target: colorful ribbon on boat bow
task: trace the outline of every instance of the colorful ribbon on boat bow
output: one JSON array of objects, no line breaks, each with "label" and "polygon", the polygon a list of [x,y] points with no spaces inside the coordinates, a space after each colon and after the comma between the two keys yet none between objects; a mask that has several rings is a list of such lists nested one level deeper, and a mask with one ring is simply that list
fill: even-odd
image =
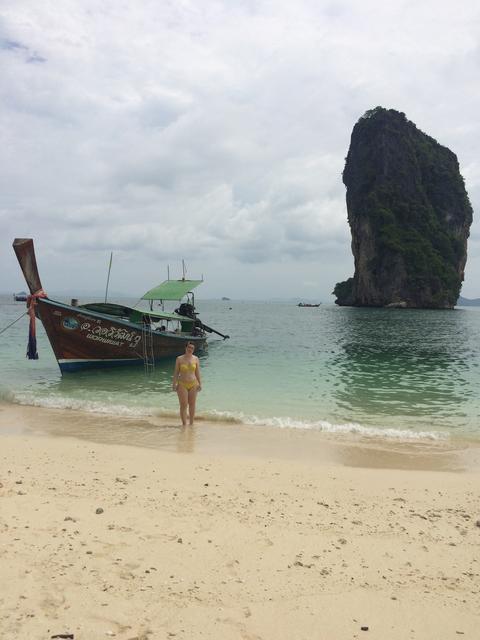
[{"label": "colorful ribbon on boat bow", "polygon": [[29,336],[26,357],[29,359],[38,359],[36,336],[36,324],[35,307],[38,298],[46,298],[47,296],[42,288],[33,294],[27,297],[27,307],[30,320],[29,325]]}]

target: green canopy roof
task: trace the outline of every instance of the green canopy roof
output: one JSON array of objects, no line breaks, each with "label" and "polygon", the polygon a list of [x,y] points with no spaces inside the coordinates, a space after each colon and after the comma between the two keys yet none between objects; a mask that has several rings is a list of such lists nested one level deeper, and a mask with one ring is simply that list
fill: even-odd
[{"label": "green canopy roof", "polygon": [[183,279],[181,280],[167,280],[145,293],[141,298],[145,300],[180,300],[189,292],[203,282],[200,280],[187,280]]}]

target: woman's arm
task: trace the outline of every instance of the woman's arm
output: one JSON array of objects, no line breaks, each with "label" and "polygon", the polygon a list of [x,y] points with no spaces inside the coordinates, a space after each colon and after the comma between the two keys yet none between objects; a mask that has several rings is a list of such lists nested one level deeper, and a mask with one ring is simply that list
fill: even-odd
[{"label": "woman's arm", "polygon": [[174,391],[176,390],[178,385],[179,365],[179,358],[177,357],[173,376],[172,383],[172,388]]},{"label": "woman's arm", "polygon": [[195,375],[197,379],[198,383],[198,390],[200,391],[202,387],[201,383],[200,370],[200,363],[198,357],[196,357],[196,361]]}]

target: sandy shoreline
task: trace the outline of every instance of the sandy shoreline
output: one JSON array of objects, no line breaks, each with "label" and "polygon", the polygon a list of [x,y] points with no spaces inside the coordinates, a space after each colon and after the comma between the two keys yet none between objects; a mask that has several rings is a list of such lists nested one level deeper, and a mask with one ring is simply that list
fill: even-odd
[{"label": "sandy shoreline", "polygon": [[[200,427],[192,438],[171,427],[161,446],[151,441],[150,429],[145,428],[142,447],[101,442],[76,432],[74,413],[5,406],[0,409],[0,523],[2,558],[0,597],[0,637],[30,640],[69,632],[76,640],[114,637],[123,639],[178,638],[266,639],[357,638],[477,638],[480,625],[480,530],[479,469],[476,449],[450,446],[432,452],[412,447],[330,442],[327,438],[315,448],[308,436],[287,433],[273,455],[271,434],[259,436],[215,426]],[[53,437],[66,420],[72,423],[70,437]],[[101,421],[107,435],[113,428],[105,417],[93,416],[91,421]],[[380,457],[382,469],[367,463]],[[368,450],[354,455],[353,448]]]},{"label": "sandy shoreline", "polygon": [[27,406],[0,402],[0,434],[39,435],[76,438],[100,444],[126,445],[187,454],[194,453],[209,455],[234,455],[252,458],[295,461],[318,465],[336,465],[356,467],[459,472],[480,470],[480,442],[461,439],[430,440],[365,437],[352,434],[331,434],[310,430],[241,425],[236,423],[199,421],[194,429],[181,429],[178,418],[148,417],[128,417],[79,411]]}]

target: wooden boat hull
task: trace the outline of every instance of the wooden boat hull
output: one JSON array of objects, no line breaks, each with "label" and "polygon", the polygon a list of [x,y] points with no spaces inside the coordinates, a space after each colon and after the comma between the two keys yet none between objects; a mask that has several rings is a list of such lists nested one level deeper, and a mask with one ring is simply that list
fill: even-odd
[{"label": "wooden boat hull", "polygon": [[206,337],[157,331],[131,322],[57,302],[46,298],[38,298],[37,303],[37,314],[42,322],[62,373],[87,369],[131,365],[143,365],[145,361],[145,341],[147,344],[149,356],[154,360],[176,357],[184,352],[187,342],[193,342],[198,352],[206,346]]}]

